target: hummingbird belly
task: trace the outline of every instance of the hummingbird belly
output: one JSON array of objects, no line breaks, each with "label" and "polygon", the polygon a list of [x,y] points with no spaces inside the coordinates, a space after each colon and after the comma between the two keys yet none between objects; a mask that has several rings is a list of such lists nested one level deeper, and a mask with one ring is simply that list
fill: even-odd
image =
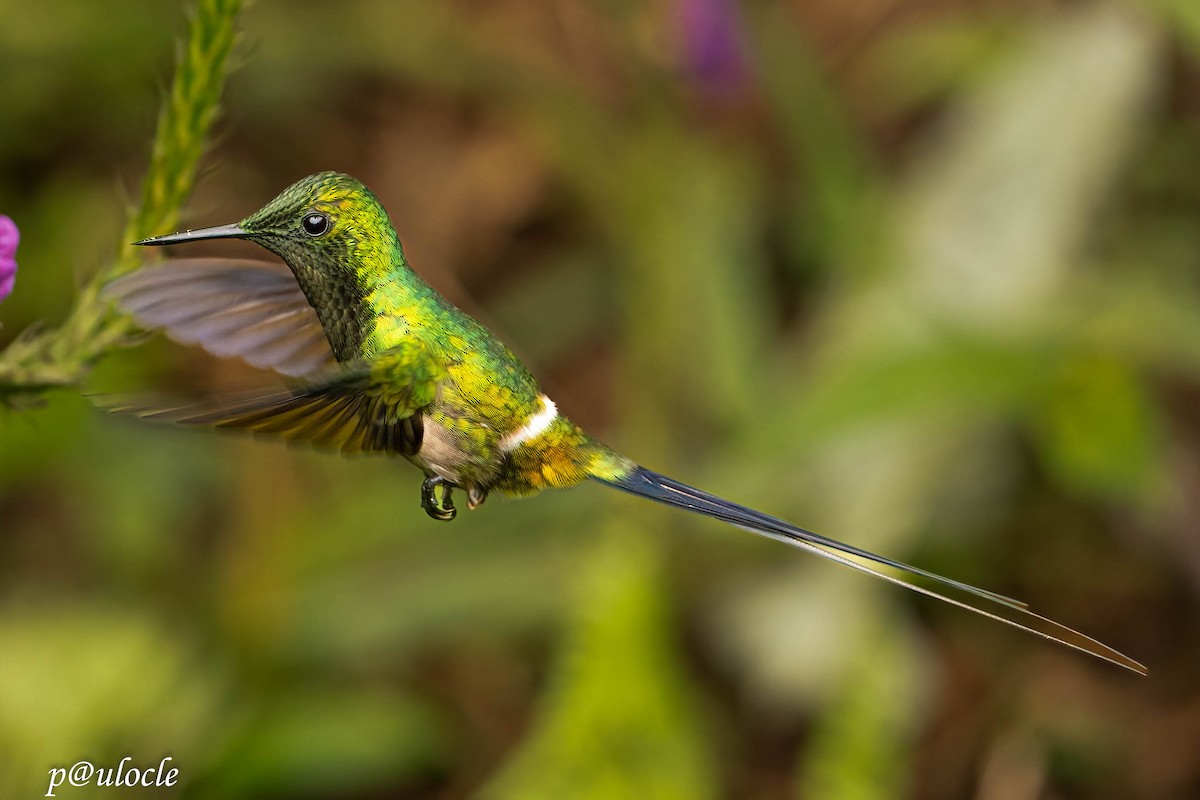
[{"label": "hummingbird belly", "polygon": [[[487,479],[487,460],[470,454],[460,433],[451,430],[426,414],[423,418],[423,435],[420,448],[411,460],[427,474],[436,475],[458,486],[466,488]],[[499,467],[497,463],[493,470]]]},{"label": "hummingbird belly", "polygon": [[538,395],[535,411],[529,414],[516,429],[503,434],[489,424],[470,425],[471,433],[464,432],[461,425],[445,424],[437,418],[437,414],[427,414],[422,417],[423,434],[420,448],[411,460],[426,473],[438,476],[462,488],[486,491],[503,479],[502,471],[507,457],[514,451],[544,434],[559,416],[555,404],[546,395]]}]

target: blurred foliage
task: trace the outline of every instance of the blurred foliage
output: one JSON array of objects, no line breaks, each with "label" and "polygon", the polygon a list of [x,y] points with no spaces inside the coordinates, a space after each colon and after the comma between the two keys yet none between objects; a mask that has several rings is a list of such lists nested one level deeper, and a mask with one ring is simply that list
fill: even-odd
[{"label": "blurred foliage", "polygon": [[[1192,0],[851,3],[723,0],[471,2],[351,0],[342,4],[257,2],[244,14],[210,168],[180,225],[237,220],[304,173],[337,168],[362,177],[388,205],[416,269],[528,357],[563,410],[642,462],[722,494],[942,573],[1016,596],[1148,663],[1144,680],[725,528],[585,487],[521,502],[494,501],[446,528],[419,512],[415,472],[385,459],[349,460],[236,438],[155,428],[101,415],[73,391],[46,393],[44,408],[0,411],[0,797],[41,796],[51,765],[175,759],[186,798],[330,797],[1177,798],[1200,795],[1200,539],[1200,285],[1200,17]],[[78,332],[69,309],[130,254],[121,220],[128,189],[143,179],[156,99],[172,109],[171,42],[189,27],[185,8],[150,0],[32,5],[0,0],[0,73],[23,76],[0,84],[0,209],[23,229],[16,291],[0,307],[0,345],[27,329]],[[215,392],[262,376],[155,339],[101,360],[85,391]],[[209,83],[204,113],[159,142],[186,180],[162,196],[148,233],[172,228],[217,98]],[[117,340],[76,336],[96,357]],[[197,251],[238,255],[238,245],[220,242]]]},{"label": "blurred foliage", "polygon": [[[575,598],[578,608],[565,641],[556,683],[547,690],[542,719],[487,797],[508,798],[541,797],[592,797],[703,798],[716,796],[716,781],[710,755],[706,753],[704,733],[671,644],[654,550],[641,539],[619,531],[605,538],[590,559]],[[620,672],[621,687],[615,698],[612,671]]]}]

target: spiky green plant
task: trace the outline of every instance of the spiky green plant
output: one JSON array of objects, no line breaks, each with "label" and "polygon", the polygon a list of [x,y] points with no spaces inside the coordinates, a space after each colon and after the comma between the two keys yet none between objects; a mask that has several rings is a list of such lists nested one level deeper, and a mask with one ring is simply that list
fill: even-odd
[{"label": "spiky green plant", "polygon": [[51,388],[78,385],[104,353],[132,342],[133,321],[115,312],[99,295],[101,287],[114,277],[137,268],[142,258],[129,243],[174,227],[195,183],[197,168],[218,113],[222,91],[230,70],[230,55],[235,41],[238,17],[243,5],[242,0],[198,0],[190,15],[187,37],[178,54],[174,78],[160,110],[148,170],[141,187],[141,202],[129,210],[116,257],[82,287],[66,320],[59,328],[27,330],[0,353],[0,400],[29,395]]}]

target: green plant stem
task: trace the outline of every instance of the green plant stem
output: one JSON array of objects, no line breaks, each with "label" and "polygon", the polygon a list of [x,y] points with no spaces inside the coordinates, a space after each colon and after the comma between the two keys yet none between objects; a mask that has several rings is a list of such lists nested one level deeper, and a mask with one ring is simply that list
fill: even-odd
[{"label": "green plant stem", "polygon": [[135,328],[131,319],[114,311],[100,296],[101,289],[110,279],[137,268],[141,261],[131,242],[172,229],[177,224],[181,209],[194,187],[198,165],[217,115],[222,91],[230,70],[230,56],[236,36],[236,22],[244,3],[240,0],[197,0],[192,12],[186,42],[178,54],[174,80],[160,110],[148,171],[142,185],[140,205],[130,210],[116,258],[81,288],[71,312],[60,328],[27,330],[0,353],[0,395],[33,394],[52,388],[78,385],[105,352],[132,343]]}]

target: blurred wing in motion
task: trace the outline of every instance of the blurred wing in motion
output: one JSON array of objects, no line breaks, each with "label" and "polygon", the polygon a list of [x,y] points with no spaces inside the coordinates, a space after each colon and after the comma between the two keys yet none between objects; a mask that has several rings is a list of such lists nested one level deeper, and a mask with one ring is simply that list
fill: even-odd
[{"label": "blurred wing in motion", "polygon": [[171,407],[130,404],[106,405],[111,412],[136,414],[146,420],[247,430],[256,433],[276,435],[290,441],[307,442],[317,447],[338,449],[345,453],[376,452],[411,455],[419,449],[422,432],[420,417],[382,395],[368,396],[369,373],[365,368],[348,372],[336,379],[306,387],[260,394],[245,395],[225,400]]},{"label": "blurred wing in motion", "polygon": [[289,269],[282,264],[242,259],[193,258],[171,260],[159,266],[147,267],[111,282],[103,293],[146,328],[163,328],[170,337],[182,343],[198,345],[216,356],[237,356],[252,365],[295,377],[315,374],[336,364],[320,321]]}]

